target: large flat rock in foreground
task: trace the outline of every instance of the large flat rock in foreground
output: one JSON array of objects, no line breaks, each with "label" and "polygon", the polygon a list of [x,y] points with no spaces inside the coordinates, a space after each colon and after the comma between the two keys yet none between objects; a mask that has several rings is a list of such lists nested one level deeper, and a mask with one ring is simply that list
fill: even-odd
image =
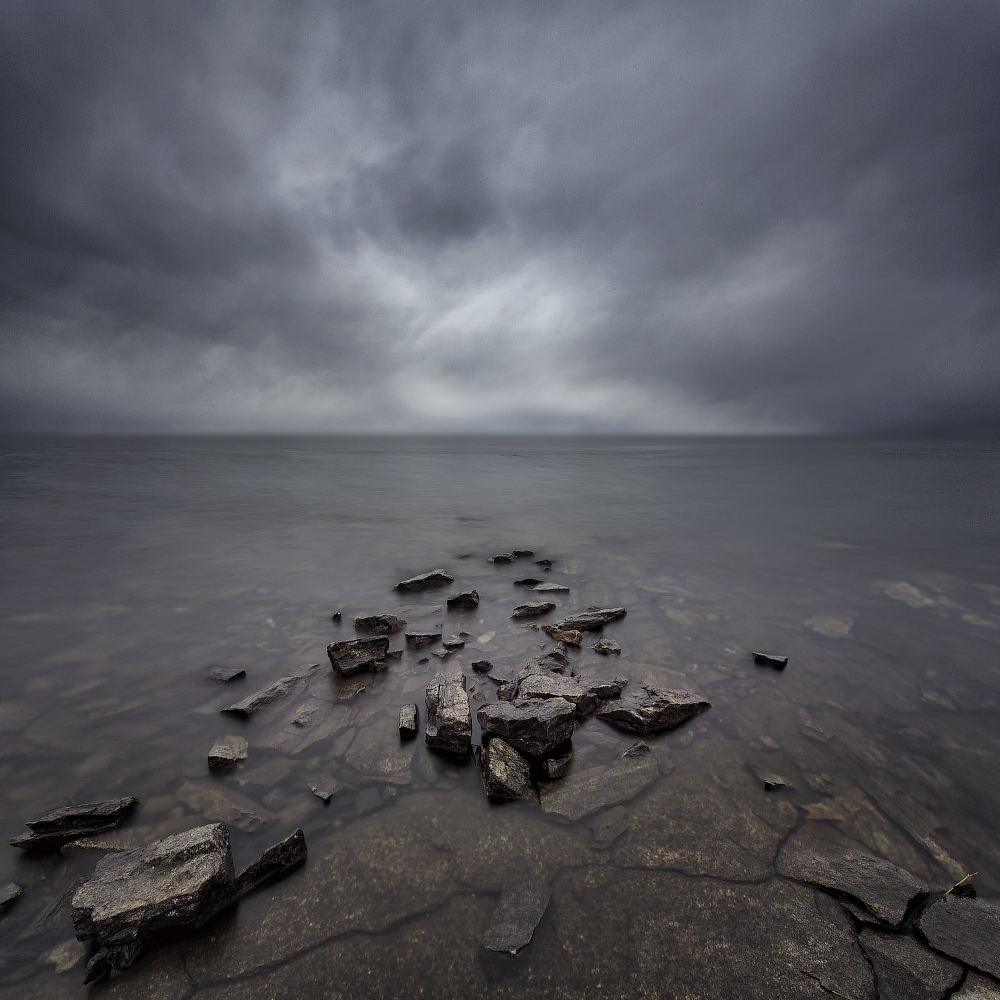
[{"label": "large flat rock in foreground", "polygon": [[934,949],[1000,979],[1000,906],[978,899],[961,898],[951,894],[943,897],[927,907],[918,919],[917,928]]}]

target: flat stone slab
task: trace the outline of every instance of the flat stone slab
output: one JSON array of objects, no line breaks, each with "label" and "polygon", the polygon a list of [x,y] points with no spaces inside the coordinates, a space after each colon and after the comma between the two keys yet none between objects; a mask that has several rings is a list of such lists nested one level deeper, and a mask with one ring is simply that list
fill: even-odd
[{"label": "flat stone slab", "polygon": [[505,952],[513,955],[530,943],[532,937],[545,912],[551,898],[549,888],[541,883],[513,881],[505,884],[501,896],[482,941],[483,948],[493,952]]},{"label": "flat stone slab", "polygon": [[957,984],[963,973],[963,967],[931,951],[910,935],[885,933],[865,927],[859,936],[859,943],[871,962],[876,975],[880,1000],[943,1000]]},{"label": "flat stone slab", "polygon": [[1000,906],[975,898],[961,898],[949,893],[928,906],[918,918],[917,928],[934,949],[1000,979]]},{"label": "flat stone slab", "polygon": [[489,798],[507,800],[518,800],[531,792],[530,765],[524,757],[500,738],[493,738],[488,741],[483,749],[481,765],[485,790]]},{"label": "flat stone slab", "polygon": [[392,614],[381,614],[372,616],[356,616],[354,623],[357,630],[391,633],[401,630],[407,625],[406,621]]},{"label": "flat stone slab", "polygon": [[453,754],[464,755],[471,751],[472,726],[471,708],[466,688],[466,679],[461,670],[439,674],[426,688],[425,701],[427,716],[425,727],[425,740],[428,746]]},{"label": "flat stone slab", "polygon": [[48,812],[39,819],[26,824],[32,832],[14,838],[10,841],[11,845],[30,851],[46,851],[56,848],[68,840],[88,836],[114,828],[130,814],[138,804],[138,798],[126,797],[93,803],[67,806]]},{"label": "flat stone slab", "polygon": [[624,757],[613,764],[575,771],[556,781],[539,783],[541,807],[547,813],[571,821],[579,820],[612,806],[618,805],[633,798],[656,781],[660,773],[656,757],[649,752],[635,756]]},{"label": "flat stone slab", "polygon": [[471,590],[454,595],[446,601],[447,606],[452,609],[473,609],[479,606],[479,596],[476,590]]},{"label": "flat stone slab", "polygon": [[220,768],[234,766],[238,763],[247,759],[249,743],[245,738],[235,735],[225,735],[217,739],[208,754],[208,767],[213,768]]},{"label": "flat stone slab", "polygon": [[617,700],[609,702],[598,710],[597,717],[625,731],[645,735],[650,735],[675,728],[711,707],[710,703],[699,695],[690,692],[660,689],[644,684]]},{"label": "flat stone slab", "polygon": [[495,736],[499,736],[520,752],[533,756],[546,756],[570,739],[573,734],[576,706],[561,697],[535,701],[517,701],[491,703],[481,706],[477,712],[477,719],[482,729]]},{"label": "flat stone slab", "polygon": [[445,585],[454,582],[454,578],[442,570],[438,569],[402,581],[396,585],[394,589],[404,591],[417,591]]},{"label": "flat stone slab", "polygon": [[627,613],[626,607],[594,609],[583,613],[565,618],[554,625],[561,630],[571,630],[583,632],[599,630],[609,623],[624,618]]},{"label": "flat stone slab", "polygon": [[205,679],[220,683],[227,683],[247,677],[245,669],[220,666],[213,666],[205,676]]},{"label": "flat stone slab", "polygon": [[384,634],[362,639],[355,639],[330,643],[327,649],[332,668],[339,676],[344,677],[363,671],[376,671],[384,668],[390,639],[388,635]]},{"label": "flat stone slab", "polygon": [[911,908],[927,897],[929,889],[908,872],[882,859],[859,852],[820,854],[806,854],[785,848],[777,858],[776,869],[780,874],[812,884],[844,897],[860,905],[873,921],[891,928],[900,927]]},{"label": "flat stone slab", "polygon": [[555,604],[548,602],[527,602],[514,608],[510,617],[513,619],[518,619],[537,616],[549,612],[555,608]]},{"label": "flat stone slab", "polygon": [[6,913],[13,907],[24,891],[24,887],[16,883],[10,883],[0,886],[0,914]]}]

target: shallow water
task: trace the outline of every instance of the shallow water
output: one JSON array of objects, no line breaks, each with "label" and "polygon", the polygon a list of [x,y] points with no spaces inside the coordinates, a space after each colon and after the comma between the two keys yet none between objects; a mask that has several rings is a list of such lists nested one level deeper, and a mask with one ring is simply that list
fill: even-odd
[{"label": "shallow water", "polygon": [[[826,897],[773,874],[782,845],[845,845],[881,855],[942,889],[973,870],[981,897],[1000,897],[1000,734],[995,721],[1000,698],[1000,469],[995,441],[644,439],[60,439],[7,439],[0,450],[4,641],[0,711],[0,831],[7,840],[49,808],[131,794],[143,804],[115,836],[132,845],[188,829],[229,807],[261,818],[231,829],[237,867],[302,825],[310,855],[302,871],[240,904],[194,937],[152,946],[123,977],[90,992],[164,997],[491,996],[822,996],[823,989],[788,957],[801,900]],[[651,740],[662,777],[628,804],[616,838],[600,814],[567,825],[534,804],[488,804],[476,766],[439,757],[395,734],[399,705],[417,701],[441,662],[426,650],[407,651],[383,673],[338,680],[326,665],[325,644],[354,635],[353,616],[399,609],[411,628],[470,633],[465,647],[445,662],[463,667],[473,698],[495,699],[495,687],[469,669],[481,657],[512,673],[545,644],[546,635],[510,621],[511,607],[532,597],[512,582],[531,574],[569,585],[554,614],[624,604],[629,615],[604,631],[622,644],[621,657],[599,657],[585,640],[576,670],[700,692],[714,707],[683,728]],[[43,916],[101,856],[87,849],[39,859],[0,849],[0,882],[19,881],[27,892],[1,921],[0,997],[83,996],[83,961],[65,907]],[[554,895],[530,946],[499,964],[478,949],[504,880],[513,876],[545,881]],[[323,664],[303,693],[243,724],[218,710],[303,664]],[[577,770],[613,762],[634,739],[590,718],[573,735]],[[218,735],[246,736],[250,759],[230,772],[209,775],[205,756]],[[438,567],[455,576],[454,588],[405,596],[391,589],[398,580]],[[523,547],[554,561],[545,574],[530,560],[493,566],[488,555]],[[203,680],[210,663],[246,668],[248,680],[222,686]],[[476,612],[447,612],[444,598],[470,586],[482,596]],[[759,648],[791,657],[785,672],[754,666],[748,654]],[[756,773],[778,772],[787,787],[767,794]],[[309,792],[310,783],[338,789],[327,806]],[[291,720],[304,705],[315,710],[304,727]]]}]

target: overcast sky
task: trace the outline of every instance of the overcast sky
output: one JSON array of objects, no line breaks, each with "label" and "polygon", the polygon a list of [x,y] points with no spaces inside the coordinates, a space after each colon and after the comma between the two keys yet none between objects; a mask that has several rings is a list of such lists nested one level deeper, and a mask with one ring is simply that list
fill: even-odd
[{"label": "overcast sky", "polygon": [[1000,427],[1000,8],[996,0],[544,2],[245,0],[189,3],[6,0],[0,24],[0,429],[54,431],[905,431],[995,430]]}]

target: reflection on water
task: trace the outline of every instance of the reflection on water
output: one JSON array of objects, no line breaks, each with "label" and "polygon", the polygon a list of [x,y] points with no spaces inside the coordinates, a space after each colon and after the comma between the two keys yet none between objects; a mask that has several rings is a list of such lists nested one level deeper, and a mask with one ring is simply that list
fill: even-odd
[{"label": "reflection on water", "polygon": [[[162,943],[104,991],[116,995],[226,997],[358,995],[505,996],[658,995],[728,995],[822,995],[809,975],[782,980],[818,903],[802,910],[804,888],[774,875],[774,858],[782,845],[845,845],[881,855],[940,888],[975,870],[981,896],[1000,896],[998,736],[1000,605],[999,473],[993,442],[645,440],[66,439],[5,441],[2,483],[4,659],[0,700],[2,832],[7,840],[54,806],[134,794],[142,803],[129,822],[100,840],[139,845],[217,818],[230,823],[237,868],[301,825],[311,850],[307,867],[184,941]],[[398,739],[398,707],[417,701],[442,661],[393,634],[387,671],[338,679],[327,666],[326,643],[354,636],[354,615],[394,612],[414,628],[466,639],[445,662],[465,671],[473,705],[496,698],[496,685],[469,665],[489,658],[498,676],[513,676],[549,637],[508,617],[530,594],[512,582],[529,574],[570,586],[547,596],[559,616],[597,605],[629,608],[604,634],[620,642],[621,656],[573,651],[576,672],[697,691],[714,706],[685,727],[651,740],[663,776],[630,802],[568,824],[530,803],[488,804],[477,768]],[[0,850],[0,883],[19,881],[27,892],[1,922],[0,997],[83,996],[83,946],[74,942],[65,901],[102,854],[86,847],[39,859]],[[478,948],[505,879],[536,878],[552,887],[552,901],[531,945],[512,961],[491,965]],[[591,718],[574,733],[575,769],[612,763],[634,739]],[[319,662],[291,697],[245,722],[218,711],[274,680]],[[400,595],[396,581],[440,566],[456,578],[453,589]],[[249,741],[246,761],[209,772],[207,752],[226,735]],[[490,554],[528,547],[553,566],[491,565]],[[481,594],[477,610],[448,611],[443,599],[468,587]],[[247,677],[225,685],[203,679],[213,663],[246,669]],[[790,656],[786,671],[753,665],[751,649]],[[780,775],[784,788],[765,793],[760,774]],[[717,934],[726,957],[704,945]],[[833,941],[840,915],[826,914]]]}]

